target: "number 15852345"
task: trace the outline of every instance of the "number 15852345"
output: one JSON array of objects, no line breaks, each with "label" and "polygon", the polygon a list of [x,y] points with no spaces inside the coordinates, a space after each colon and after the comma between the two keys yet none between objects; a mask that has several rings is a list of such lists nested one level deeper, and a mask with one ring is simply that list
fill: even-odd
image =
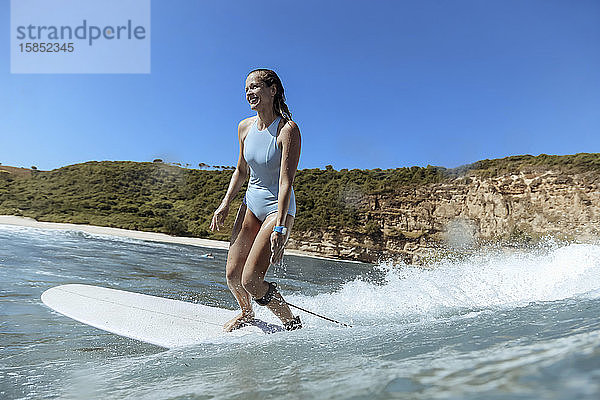
[{"label": "number 15852345", "polygon": [[44,52],[51,53],[68,52],[72,52],[75,50],[73,44],[74,43],[40,43],[35,42],[31,43],[20,43],[19,46],[21,52]]}]

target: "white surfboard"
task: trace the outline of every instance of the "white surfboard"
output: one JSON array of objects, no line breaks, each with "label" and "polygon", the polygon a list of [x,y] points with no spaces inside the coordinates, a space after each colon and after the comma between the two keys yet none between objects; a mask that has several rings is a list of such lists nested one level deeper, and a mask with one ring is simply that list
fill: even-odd
[{"label": "white surfboard", "polygon": [[[235,311],[119,290],[80,284],[69,284],[58,286],[47,290],[41,295],[42,302],[52,309],[68,317],[88,325],[116,334],[167,348],[183,347],[228,334],[222,331],[223,324],[236,315]],[[262,333],[271,333],[283,330],[281,326],[255,320],[252,325],[236,331],[236,335],[253,332]]]}]

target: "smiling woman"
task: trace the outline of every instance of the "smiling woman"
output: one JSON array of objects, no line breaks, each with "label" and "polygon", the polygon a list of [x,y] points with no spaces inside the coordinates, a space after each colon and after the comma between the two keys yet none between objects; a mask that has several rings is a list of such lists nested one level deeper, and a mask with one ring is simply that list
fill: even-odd
[{"label": "smiling woman", "polygon": [[280,263],[294,221],[296,206],[292,184],[295,176],[300,154],[300,132],[298,127],[291,119],[291,114],[286,104],[283,86],[277,74],[273,70],[259,69],[250,72],[246,79],[245,92],[250,107],[257,115],[243,120],[239,123],[238,136],[240,149],[237,167],[233,174],[226,194],[219,208],[215,211],[211,226],[212,230],[219,229],[228,213],[230,204],[250,172],[250,179],[244,201],[239,210],[233,228],[226,270],[228,285],[240,305],[242,312],[223,327],[227,332],[241,327],[254,318],[251,300],[253,298],[260,305],[266,306],[278,316],[288,330],[301,328],[299,316],[294,317],[282,296],[278,293],[275,283],[264,282],[264,278],[271,263]]}]

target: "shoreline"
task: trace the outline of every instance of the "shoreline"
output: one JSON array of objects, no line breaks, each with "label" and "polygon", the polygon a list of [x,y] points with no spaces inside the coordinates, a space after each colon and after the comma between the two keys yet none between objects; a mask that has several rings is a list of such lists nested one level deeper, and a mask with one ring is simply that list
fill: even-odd
[{"label": "shoreline", "polygon": [[[83,232],[91,234],[112,236],[156,242],[167,243],[180,244],[217,249],[222,249],[227,250],[229,247],[229,242],[210,239],[172,236],[164,233],[148,232],[84,224],[41,222],[29,217],[25,217],[8,215],[0,215],[0,225],[5,225],[45,229],[66,230]],[[303,251],[291,249],[285,249],[284,255],[290,255],[320,259],[331,261],[352,262],[343,260],[325,257]]]}]

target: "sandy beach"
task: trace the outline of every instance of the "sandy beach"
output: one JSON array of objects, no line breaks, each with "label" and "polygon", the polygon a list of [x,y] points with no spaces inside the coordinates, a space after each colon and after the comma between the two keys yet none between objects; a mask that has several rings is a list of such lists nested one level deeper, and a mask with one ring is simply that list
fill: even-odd
[{"label": "sandy beach", "polygon": [[[99,235],[106,235],[158,242],[183,244],[218,249],[228,249],[229,242],[208,239],[172,236],[160,233],[139,231],[123,229],[82,224],[56,223],[50,222],[42,222],[26,217],[4,215],[0,215],[0,225],[10,225],[46,229],[52,229],[76,231]],[[333,260],[333,259],[319,256],[311,253],[290,249],[286,249],[284,254],[299,256]]]}]

